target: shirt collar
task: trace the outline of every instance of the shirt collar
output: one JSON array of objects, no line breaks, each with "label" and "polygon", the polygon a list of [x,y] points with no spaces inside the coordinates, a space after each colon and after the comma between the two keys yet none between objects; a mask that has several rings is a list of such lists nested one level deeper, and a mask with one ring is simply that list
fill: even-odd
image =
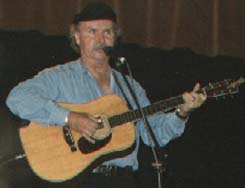
[{"label": "shirt collar", "polygon": [[[86,66],[82,63],[82,59],[80,58],[76,61],[78,61],[80,65],[81,71],[82,74],[87,75],[93,78],[94,78],[92,74],[91,74]],[[114,70],[110,67],[110,85],[111,91],[112,91],[115,85],[115,80],[113,74]]]}]

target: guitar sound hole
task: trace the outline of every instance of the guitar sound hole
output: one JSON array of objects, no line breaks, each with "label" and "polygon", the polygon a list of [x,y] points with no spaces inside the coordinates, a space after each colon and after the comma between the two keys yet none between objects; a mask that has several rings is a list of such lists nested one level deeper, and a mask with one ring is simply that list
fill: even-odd
[{"label": "guitar sound hole", "polygon": [[81,152],[85,154],[87,154],[100,149],[100,148],[104,146],[109,142],[111,138],[111,133],[109,136],[102,140],[97,140],[96,139],[95,144],[91,143],[88,141],[83,137],[81,137],[78,141],[78,147]]}]

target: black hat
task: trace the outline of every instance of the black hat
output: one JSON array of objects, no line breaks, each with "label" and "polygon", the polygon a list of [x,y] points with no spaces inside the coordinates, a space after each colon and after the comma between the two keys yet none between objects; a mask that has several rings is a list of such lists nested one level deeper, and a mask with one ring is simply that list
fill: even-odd
[{"label": "black hat", "polygon": [[107,19],[112,20],[115,24],[116,22],[116,15],[112,8],[108,5],[104,3],[100,2],[96,2],[98,3],[94,3],[88,4],[83,10],[82,8],[81,12],[75,15],[73,22],[75,24],[81,21],[89,21],[94,20]]}]

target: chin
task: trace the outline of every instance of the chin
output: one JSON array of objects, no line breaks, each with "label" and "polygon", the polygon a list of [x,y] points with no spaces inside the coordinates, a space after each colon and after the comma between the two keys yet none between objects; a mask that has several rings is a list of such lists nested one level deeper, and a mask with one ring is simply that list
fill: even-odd
[{"label": "chin", "polygon": [[102,55],[98,55],[94,58],[98,61],[100,61],[105,62],[106,60],[106,62],[109,61],[109,57],[104,54],[100,54]]}]

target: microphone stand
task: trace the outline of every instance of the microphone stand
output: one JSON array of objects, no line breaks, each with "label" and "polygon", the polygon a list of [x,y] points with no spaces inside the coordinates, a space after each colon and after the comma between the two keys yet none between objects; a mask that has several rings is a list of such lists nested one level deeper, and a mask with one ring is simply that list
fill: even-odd
[{"label": "microphone stand", "polygon": [[21,159],[26,158],[26,154],[18,154],[10,158],[6,159],[0,161],[0,168],[6,165],[11,162],[16,161]]},{"label": "microphone stand", "polygon": [[115,64],[118,70],[122,75],[124,81],[136,105],[140,112],[142,120],[143,120],[145,128],[151,143],[151,147],[153,154],[155,162],[152,163],[153,168],[157,170],[158,180],[158,188],[161,188],[162,183],[161,182],[161,173],[164,171],[163,166],[159,159],[158,158],[156,149],[153,147],[160,148],[159,144],[157,141],[151,128],[144,112],[135,93],[128,80],[126,76],[123,72],[122,66],[126,64],[128,66],[129,66],[125,58],[123,57],[116,58],[116,57],[111,56],[115,62]]}]

